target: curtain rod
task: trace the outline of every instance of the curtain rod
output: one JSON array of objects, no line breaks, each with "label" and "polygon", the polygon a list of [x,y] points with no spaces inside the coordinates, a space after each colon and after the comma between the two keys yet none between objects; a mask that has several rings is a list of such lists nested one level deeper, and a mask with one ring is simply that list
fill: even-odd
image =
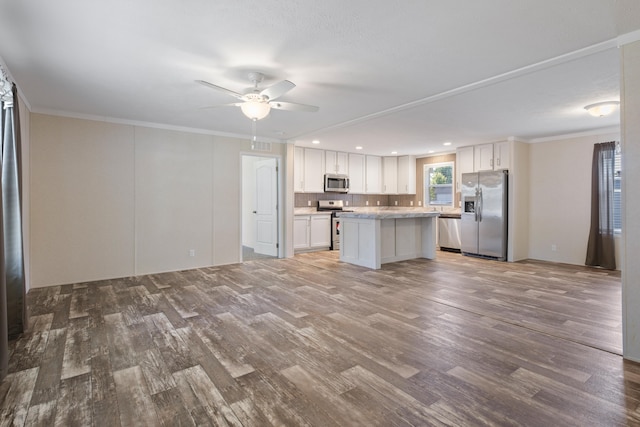
[{"label": "curtain rod", "polygon": [[10,73],[7,66],[2,57],[0,57],[0,79],[8,82],[11,84],[15,83],[15,82]]},{"label": "curtain rod", "polygon": [[7,105],[3,106],[11,106],[13,98],[12,87],[13,87],[13,83],[7,70],[3,63],[0,63],[0,101]]}]

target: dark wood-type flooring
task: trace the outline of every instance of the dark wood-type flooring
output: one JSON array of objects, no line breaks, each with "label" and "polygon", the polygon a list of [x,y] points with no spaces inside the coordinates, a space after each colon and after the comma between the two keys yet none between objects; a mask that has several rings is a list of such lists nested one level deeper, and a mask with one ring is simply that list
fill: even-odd
[{"label": "dark wood-type flooring", "polygon": [[439,252],[436,260],[414,260],[386,265],[378,272],[338,262],[336,252],[322,252],[241,264],[31,290],[28,297],[31,313],[31,331],[11,345],[10,374],[0,385],[0,425],[56,426],[209,425],[258,426],[475,426],[607,426],[640,425],[640,365],[621,359],[621,293],[620,274],[580,267],[537,262],[501,263]]}]

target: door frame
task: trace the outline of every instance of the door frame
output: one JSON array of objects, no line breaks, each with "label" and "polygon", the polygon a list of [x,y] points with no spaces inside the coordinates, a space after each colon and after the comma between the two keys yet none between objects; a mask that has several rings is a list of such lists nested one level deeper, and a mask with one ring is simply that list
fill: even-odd
[{"label": "door frame", "polygon": [[[240,180],[240,189],[241,193],[239,199],[239,211],[242,216],[243,208],[243,194],[244,190],[243,167],[243,159],[245,156],[269,159],[275,159],[277,170],[276,174],[277,184],[277,217],[276,221],[277,225],[277,237],[278,241],[277,258],[284,258],[284,217],[283,213],[284,201],[284,169],[281,155],[267,153],[240,151],[240,168],[239,172]],[[240,225],[239,259],[244,262],[242,254],[242,248],[244,228],[242,217],[240,217]]]}]

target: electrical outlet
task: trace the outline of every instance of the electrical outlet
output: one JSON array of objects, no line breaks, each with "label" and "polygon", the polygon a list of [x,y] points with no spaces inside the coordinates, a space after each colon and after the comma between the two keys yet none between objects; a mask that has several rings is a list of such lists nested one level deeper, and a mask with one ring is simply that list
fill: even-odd
[{"label": "electrical outlet", "polygon": [[346,207],[347,206],[349,206],[349,202],[347,199],[345,202]]},{"label": "electrical outlet", "polygon": [[422,202],[420,201],[418,201],[418,206],[422,206]]},{"label": "electrical outlet", "polygon": [[365,201],[365,206],[369,206],[369,201],[367,201],[369,200]]},{"label": "electrical outlet", "polygon": [[377,206],[380,206],[380,201],[376,201]]},{"label": "electrical outlet", "polygon": [[394,205],[397,206],[398,206],[398,201],[396,201],[398,200],[394,201]]},{"label": "electrical outlet", "polygon": [[311,204],[311,202],[312,201],[308,200],[307,204],[310,208]]},{"label": "electrical outlet", "polygon": [[410,206],[413,206],[414,204],[414,202],[412,201],[410,201]]},{"label": "electrical outlet", "polygon": [[189,252],[189,256],[191,257],[195,257],[195,251],[194,249],[190,249]]},{"label": "electrical outlet", "polygon": [[556,244],[552,244],[551,246],[551,250],[555,252],[556,250],[557,252],[557,248]]}]

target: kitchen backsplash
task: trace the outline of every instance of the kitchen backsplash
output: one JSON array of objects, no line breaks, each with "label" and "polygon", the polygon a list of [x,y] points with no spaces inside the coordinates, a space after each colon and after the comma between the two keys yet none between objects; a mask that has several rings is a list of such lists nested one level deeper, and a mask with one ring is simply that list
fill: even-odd
[{"label": "kitchen backsplash", "polygon": [[329,193],[295,193],[295,207],[306,207],[310,206],[315,207],[318,200],[342,200],[351,207],[363,207],[368,206],[372,207],[379,206],[388,206],[411,207],[411,202],[413,202],[413,208],[418,206],[416,195],[376,195]]}]

